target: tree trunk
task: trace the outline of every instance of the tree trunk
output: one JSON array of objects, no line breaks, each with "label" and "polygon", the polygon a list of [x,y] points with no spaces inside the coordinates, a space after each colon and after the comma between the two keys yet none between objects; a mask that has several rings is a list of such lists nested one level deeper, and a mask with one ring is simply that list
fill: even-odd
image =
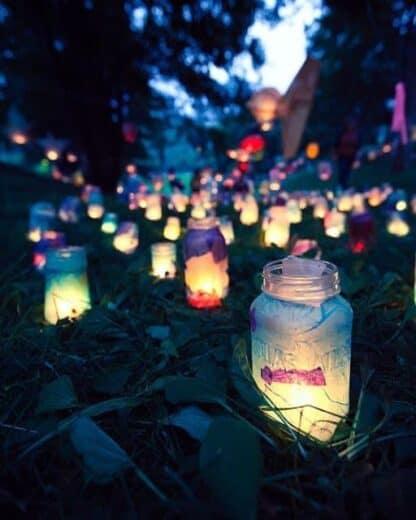
[{"label": "tree trunk", "polygon": [[83,145],[87,160],[87,173],[86,177],[88,182],[101,187],[104,192],[109,193],[114,193],[116,188],[117,181],[122,172],[123,142],[121,127],[121,123],[112,121],[110,111],[100,105],[93,107],[89,107],[88,111],[84,116],[84,122],[81,131],[83,138]]}]

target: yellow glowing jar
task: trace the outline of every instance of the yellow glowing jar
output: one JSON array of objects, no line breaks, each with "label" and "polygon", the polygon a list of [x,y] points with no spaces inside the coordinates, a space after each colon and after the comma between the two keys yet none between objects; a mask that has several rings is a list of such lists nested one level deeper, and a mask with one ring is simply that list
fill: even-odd
[{"label": "yellow glowing jar", "polygon": [[318,198],[314,206],[313,212],[313,216],[314,218],[323,219],[328,211],[328,205],[327,200],[323,197],[319,197],[321,198]]},{"label": "yellow glowing jar", "polygon": [[186,210],[189,201],[188,197],[185,194],[177,192],[179,193],[173,193],[171,197],[171,202],[173,207],[176,212],[180,213],[184,213]]},{"label": "yellow glowing jar", "polygon": [[218,227],[217,220],[212,216],[201,220],[193,219],[188,219],[188,227],[183,244],[183,250],[185,266],[185,280],[188,304],[196,308],[211,308],[221,305],[222,300],[227,295],[229,282],[228,272],[228,258],[225,240]]},{"label": "yellow glowing jar", "polygon": [[350,304],[340,296],[340,284],[338,271],[335,265],[328,262],[291,257],[265,265],[263,272],[263,282],[262,293],[253,302],[250,309],[250,318],[252,353],[252,371],[255,382],[270,404],[261,408],[272,419],[292,427],[318,441],[325,442],[331,440],[337,426],[348,413],[349,397],[351,334],[353,313]]},{"label": "yellow glowing jar", "polygon": [[264,242],[267,247],[274,245],[283,249],[287,244],[290,237],[290,223],[288,218],[286,206],[274,206],[269,209],[269,215],[264,224],[265,229],[264,238]]},{"label": "yellow glowing jar", "polygon": [[368,196],[368,205],[372,207],[376,207],[381,205],[384,200],[384,198],[382,190],[378,187],[374,187],[369,191]]},{"label": "yellow glowing jar", "polygon": [[146,219],[152,221],[159,221],[162,217],[162,213],[161,198],[159,194],[149,194],[147,197],[147,201],[146,205],[145,216]]},{"label": "yellow glowing jar", "polygon": [[92,219],[100,219],[103,215],[105,210],[104,208],[103,197],[100,189],[94,186],[90,191],[88,195],[88,203],[87,212],[88,216]]},{"label": "yellow glowing jar", "polygon": [[60,320],[68,318],[70,319],[77,318],[84,312],[91,308],[89,288],[86,271],[86,256],[85,249],[81,247],[66,247],[62,248],[48,250],[46,254],[45,283],[45,297],[44,312],[46,321],[51,324],[55,324]]},{"label": "yellow glowing jar", "polygon": [[203,205],[201,204],[197,204],[192,208],[191,213],[191,217],[195,219],[204,219],[206,216],[206,211]]},{"label": "yellow glowing jar", "polygon": [[151,247],[152,267],[152,274],[158,278],[173,278],[176,273],[176,246],[174,243],[164,242],[154,243]]},{"label": "yellow glowing jar", "polygon": [[233,206],[234,210],[238,212],[242,210],[243,204],[243,198],[241,194],[240,193],[236,193],[233,197]]},{"label": "yellow glowing jar", "polygon": [[29,229],[27,237],[31,242],[40,242],[43,232],[52,230],[54,226],[54,221],[56,217],[55,207],[50,202],[37,202],[30,208]]},{"label": "yellow glowing jar", "polygon": [[334,238],[338,238],[345,232],[346,222],[346,218],[345,214],[338,211],[335,208],[329,211],[328,211],[324,218],[324,224],[325,234],[330,237]]},{"label": "yellow glowing jar", "polygon": [[387,222],[387,231],[391,234],[400,237],[408,235],[410,228],[408,224],[401,215],[401,214],[397,212],[393,212],[390,216]]},{"label": "yellow glowing jar", "polygon": [[125,254],[133,254],[137,248],[139,244],[139,236],[137,224],[135,222],[125,221],[126,222],[121,222],[114,237],[113,241],[113,245],[115,249]]},{"label": "yellow glowing jar", "polygon": [[167,220],[163,233],[164,238],[174,241],[178,239],[179,238],[181,229],[180,224],[180,219],[177,217],[172,216],[174,217],[168,217]]},{"label": "yellow glowing jar", "polygon": [[257,223],[259,216],[259,210],[257,202],[253,195],[247,195],[245,199],[242,202],[240,217],[240,222],[244,225],[248,226]]},{"label": "yellow glowing jar", "polygon": [[351,193],[345,192],[339,197],[337,205],[339,211],[345,212],[349,212],[352,210],[353,204],[353,197]]},{"label": "yellow glowing jar", "polygon": [[101,226],[101,231],[106,234],[113,234],[116,232],[118,225],[118,218],[117,214],[108,212],[104,215]]},{"label": "yellow glowing jar", "polygon": [[228,217],[224,216],[219,218],[219,224],[220,230],[225,240],[226,244],[227,245],[231,244],[234,242],[235,238],[233,226],[232,222]]},{"label": "yellow glowing jar", "polygon": [[301,223],[302,221],[302,212],[299,204],[297,200],[293,199],[289,199],[286,205],[289,222],[294,224],[297,223]]}]

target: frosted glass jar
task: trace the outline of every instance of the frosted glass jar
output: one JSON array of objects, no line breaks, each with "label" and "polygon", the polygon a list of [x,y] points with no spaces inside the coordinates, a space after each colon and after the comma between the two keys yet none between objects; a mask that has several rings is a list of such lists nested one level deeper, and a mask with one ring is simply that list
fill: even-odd
[{"label": "frosted glass jar", "polygon": [[85,248],[81,247],[66,247],[47,251],[46,256],[45,279],[45,294],[44,311],[46,321],[55,325],[57,321],[67,318],[77,318],[85,311],[90,308],[90,295],[86,269],[87,266]]},{"label": "frosted glass jar", "polygon": [[183,250],[185,266],[185,280],[188,304],[196,308],[210,308],[220,306],[223,298],[227,296],[229,283],[227,246],[218,226],[218,220],[214,217],[209,217],[202,219],[189,218],[187,229],[183,243]]},{"label": "frosted glass jar", "polygon": [[[320,441],[329,441],[333,435],[337,425],[348,412],[349,404],[350,354],[352,320],[353,314],[350,304],[339,295],[340,291],[339,275],[336,266],[326,261],[304,259],[291,256],[268,264],[263,269],[263,292],[252,303],[250,313],[252,348],[252,369],[254,379],[258,387],[268,398],[292,427]],[[274,419],[283,421],[273,410],[265,411]]]}]

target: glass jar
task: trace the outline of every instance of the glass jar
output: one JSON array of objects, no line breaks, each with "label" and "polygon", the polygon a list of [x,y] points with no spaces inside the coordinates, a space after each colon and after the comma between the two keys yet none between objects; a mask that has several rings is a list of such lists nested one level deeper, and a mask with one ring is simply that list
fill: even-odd
[{"label": "glass jar", "polygon": [[152,268],[152,274],[158,278],[174,278],[176,273],[176,244],[168,242],[161,242],[152,244],[151,248]]},{"label": "glass jar", "polygon": [[39,242],[43,232],[53,229],[56,216],[55,208],[50,202],[37,202],[30,207],[30,213],[28,239],[33,242]]},{"label": "glass jar", "polygon": [[139,244],[139,231],[138,227],[136,223],[131,221],[124,221],[119,224],[116,234],[113,239],[113,247],[120,252],[127,254],[133,254],[136,250]]},{"label": "glass jar", "polygon": [[301,432],[321,441],[328,441],[332,437],[337,425],[348,412],[349,403],[350,353],[352,320],[353,314],[350,304],[340,294],[339,274],[336,266],[326,261],[305,259],[290,256],[285,259],[269,263],[264,267],[262,292],[251,305],[250,316],[252,347],[252,367],[254,379],[258,387],[279,411],[281,415],[270,409],[265,412],[274,419],[285,421]]},{"label": "glass jar", "polygon": [[69,318],[77,318],[85,311],[91,307],[89,288],[86,270],[87,265],[85,249],[82,247],[66,247],[57,249],[51,249],[47,251],[46,256],[45,279],[45,293],[44,312],[46,321],[52,324],[56,324],[58,320]]},{"label": "glass jar", "polygon": [[185,266],[185,280],[188,304],[196,308],[211,308],[221,305],[221,300],[227,296],[229,282],[228,271],[228,258],[225,240],[219,229],[217,220],[214,216],[201,219],[189,219],[183,245],[183,250]]},{"label": "glass jar", "polygon": [[42,272],[44,269],[46,262],[46,254],[49,249],[54,249],[61,248],[66,246],[66,238],[64,232],[48,231],[44,231],[41,236],[41,240],[35,244],[34,248],[33,259],[33,265],[37,271]]}]

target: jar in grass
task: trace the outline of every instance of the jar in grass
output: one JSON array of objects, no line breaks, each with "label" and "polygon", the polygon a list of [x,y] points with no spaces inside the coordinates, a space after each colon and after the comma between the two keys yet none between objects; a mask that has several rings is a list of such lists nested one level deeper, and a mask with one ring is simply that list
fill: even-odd
[{"label": "jar in grass", "polygon": [[188,218],[187,230],[183,242],[183,251],[185,267],[185,280],[188,303],[193,307],[202,309],[220,306],[228,291],[229,279],[228,272],[228,255],[225,240],[219,228],[216,217],[207,217],[200,219]]},{"label": "jar in grass", "polygon": [[87,267],[86,253],[84,247],[65,247],[61,248],[48,250],[46,254],[45,279],[45,291],[44,312],[46,321],[51,324],[55,324],[60,320],[67,318],[72,319],[80,316],[91,307],[90,300],[90,295],[86,269]]},{"label": "jar in grass", "polygon": [[340,294],[340,283],[338,269],[334,264],[325,261],[304,259],[290,256],[284,259],[269,263],[264,267],[262,293],[251,303],[250,314],[252,357],[252,371],[255,382],[270,404],[265,412],[273,419],[286,423],[300,432],[322,442],[327,442],[332,438],[337,426],[348,413],[349,401],[351,334],[353,313],[350,305]]}]

